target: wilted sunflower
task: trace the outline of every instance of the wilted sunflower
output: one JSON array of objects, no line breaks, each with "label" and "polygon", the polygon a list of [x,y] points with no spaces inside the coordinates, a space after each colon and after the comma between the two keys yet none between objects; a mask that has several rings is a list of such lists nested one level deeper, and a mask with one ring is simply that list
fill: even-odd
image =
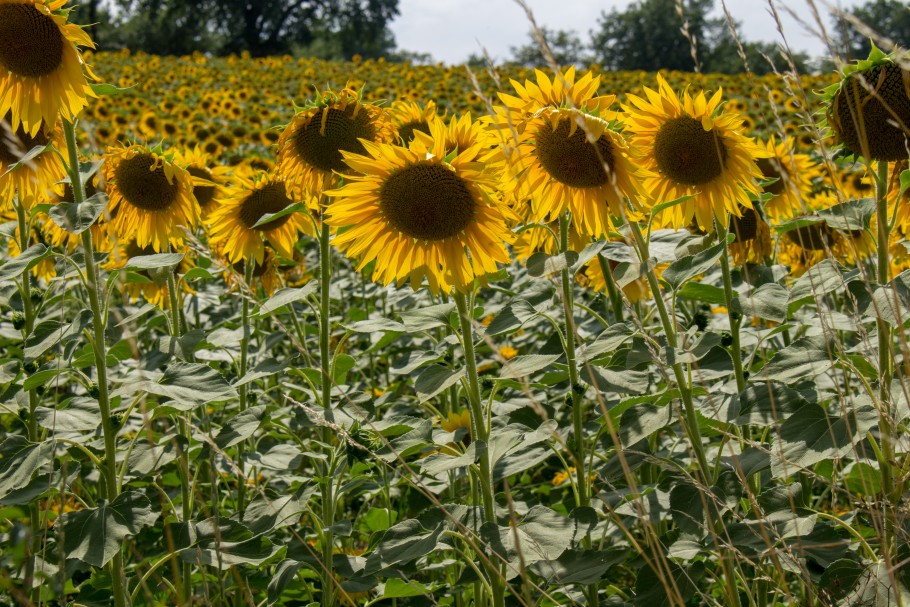
[{"label": "wilted sunflower", "polygon": [[772,136],[765,145],[768,157],[758,159],[757,163],[764,179],[775,181],[763,186],[763,191],[773,196],[765,203],[764,209],[771,218],[777,218],[801,212],[806,206],[806,200],[812,192],[813,180],[821,177],[822,173],[818,165],[809,155],[796,152],[794,141],[789,137],[779,142]]},{"label": "wilted sunflower", "polygon": [[772,251],[772,240],[769,226],[756,205],[755,207],[740,209],[740,214],[730,216],[728,232],[735,235],[735,241],[729,245],[729,252],[732,258],[733,265],[740,266],[747,264],[762,264]]},{"label": "wilted sunflower", "polygon": [[643,163],[654,175],[644,180],[644,186],[654,203],[668,202],[689,195],[693,197],[660,213],[658,224],[673,227],[688,227],[694,217],[701,230],[713,230],[714,218],[726,223],[728,214],[740,215],[740,208],[751,208],[750,194],[757,197],[759,189],[756,180],[762,175],[754,159],[767,156],[767,151],[742,134],[742,118],[735,114],[722,112],[719,108],[723,91],[719,90],[708,100],[703,91],[694,96],[685,90],[682,101],[664,79],[658,74],[658,91],[644,87],[646,98],[629,94],[623,120],[628,131],[633,135],[632,144],[644,153]]},{"label": "wilted sunflower", "polygon": [[140,248],[151,246],[157,253],[167,250],[170,242],[178,247],[184,240],[180,226],[193,229],[197,224],[198,215],[190,176],[188,172],[168,159],[160,150],[153,150],[141,145],[133,145],[126,148],[109,148],[104,157],[104,178],[110,199],[111,225],[118,239],[125,241],[134,239]]},{"label": "wilted sunflower", "polygon": [[257,227],[256,223],[266,215],[280,212],[293,204],[283,178],[260,172],[254,173],[246,169],[239,169],[233,176],[234,181],[223,202],[209,217],[211,246],[222,253],[231,264],[244,260],[253,259],[258,264],[263,264],[266,240],[281,256],[291,259],[294,254],[294,248],[300,233],[314,234],[311,220],[305,213],[295,212],[286,214]]},{"label": "wilted sunflower", "polygon": [[344,89],[338,93],[324,92],[315,104],[298,112],[282,133],[278,143],[278,171],[287,178],[289,190],[294,197],[301,200],[316,196],[326,188],[335,184],[338,175],[350,172],[344,160],[343,152],[364,154],[364,141],[382,143],[392,142],[396,131],[386,112],[377,106],[363,103],[358,93],[350,89]]},{"label": "wilted sunflower", "polygon": [[396,100],[390,106],[389,113],[396,124],[400,140],[406,145],[413,139],[415,130],[430,134],[430,124],[437,115],[437,107],[435,102],[431,100],[422,106],[413,101],[403,100]]},{"label": "wilted sunflower", "polygon": [[82,59],[76,45],[95,48],[91,38],[78,26],[67,23],[67,11],[62,10],[67,0],[0,0],[0,116],[10,111],[13,128],[18,129],[22,125],[24,132],[35,137],[45,124],[55,124],[59,114],[70,121],[87,105],[87,97],[93,95],[85,74],[93,79],[97,79]]},{"label": "wilted sunflower", "polygon": [[376,260],[373,279],[388,285],[394,281],[399,286],[409,279],[414,290],[418,290],[425,277],[433,294],[447,293],[453,288],[467,292],[476,279],[497,271],[497,263],[506,264],[510,259],[504,241],[511,239],[500,204],[494,199],[497,176],[486,173],[478,158],[486,151],[483,145],[473,145],[446,155],[446,125],[438,118],[431,127],[432,136],[417,136],[406,149],[395,145],[364,143],[367,155],[344,153],[346,164],[363,175],[348,177],[342,188],[325,193],[335,199],[328,209],[327,223],[338,230],[333,243],[348,256],[360,260],[359,269]]},{"label": "wilted sunflower", "polygon": [[[828,104],[826,115],[828,123],[834,130],[840,142],[849,150],[870,160],[891,161],[907,159],[910,146],[910,72],[895,61],[895,57],[886,55],[873,45],[868,58],[844,69],[842,80],[824,91],[824,97]],[[904,60],[910,58],[910,54],[904,54]]]},{"label": "wilted sunflower", "polygon": [[573,224],[578,231],[593,237],[604,236],[611,227],[610,215],[624,216],[623,200],[629,197],[640,198],[642,194],[640,183],[650,175],[637,167],[623,137],[609,128],[609,123],[601,118],[572,109],[545,108],[525,124],[518,137],[517,154],[509,165],[513,178],[516,198],[530,200],[530,219],[535,222],[551,222],[567,211],[571,212]]},{"label": "wilted sunflower", "polygon": [[59,156],[50,150],[35,157],[13,170],[7,173],[8,169],[34,148],[53,143],[57,149],[63,149],[63,136],[59,125],[52,129],[45,126],[32,135],[28,134],[22,127],[13,128],[9,112],[0,122],[0,209],[9,208],[13,199],[17,192],[20,200],[26,207],[30,207],[36,202],[43,202],[54,185],[65,177],[65,169]]}]

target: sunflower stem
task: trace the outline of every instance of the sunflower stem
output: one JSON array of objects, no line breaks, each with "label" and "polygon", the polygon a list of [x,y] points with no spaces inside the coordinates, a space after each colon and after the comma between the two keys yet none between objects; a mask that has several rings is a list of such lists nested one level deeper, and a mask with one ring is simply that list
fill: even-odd
[{"label": "sunflower stem", "polygon": [[[248,351],[251,334],[250,323],[250,300],[253,295],[253,280],[256,263],[254,259],[246,259],[244,263],[244,287],[249,291],[242,297],[241,306],[241,319],[242,335],[240,345],[239,377],[244,377],[247,371],[248,363]],[[244,460],[245,444],[242,440],[238,445],[238,459],[237,464],[241,474],[240,483],[238,489],[238,497],[239,511],[243,511],[245,507],[246,493],[246,478],[244,468]],[[239,407],[241,413],[247,410],[249,394],[249,383],[245,383],[239,387]]]},{"label": "sunflower stem", "polygon": [[[479,379],[477,369],[472,318],[473,307],[468,295],[456,291],[454,296],[459,316],[459,323],[468,381],[468,399],[471,412],[471,421],[472,439],[483,442],[486,446],[481,455],[479,470],[479,482],[485,523],[497,524],[489,442],[490,430],[487,416],[483,408]],[[491,590],[493,607],[502,607],[504,603],[504,591],[503,582],[496,557],[492,556],[487,564]]]},{"label": "sunflower stem", "polygon": [[[85,279],[92,316],[92,342],[97,377],[98,399],[104,445],[104,457],[101,471],[104,482],[104,493],[108,502],[113,502],[119,494],[116,471],[116,439],[117,429],[112,419],[108,388],[107,371],[107,356],[105,338],[106,321],[100,301],[98,273],[95,261],[92,234],[91,229],[85,229],[81,234],[85,263]],[[64,118],[62,122],[68,153],[68,162],[67,171],[72,186],[74,203],[81,204],[85,199],[85,192],[79,168],[78,150],[74,123]],[[128,603],[122,557],[122,551],[118,550],[108,566],[111,577],[113,598],[115,607],[125,607]]]},{"label": "sunflower stem", "polygon": [[[40,515],[37,504],[33,502],[29,505],[31,536],[30,553],[27,557],[24,583],[26,588],[31,588],[32,601],[36,603],[40,600],[40,586],[33,584],[35,560],[40,550],[41,537],[38,531],[40,527]],[[24,324],[22,328],[23,350],[26,341],[34,328],[35,312],[31,297],[30,270],[25,269],[22,274],[20,287],[23,305]],[[18,226],[18,244],[21,256],[29,246],[30,234],[24,203],[17,194],[14,204]],[[28,439],[32,442],[39,442],[38,429],[35,413],[38,403],[37,390],[28,390],[28,416],[26,423]]]},{"label": "sunflower stem", "polygon": [[737,388],[737,392],[741,393],[746,388],[742,359],[740,336],[740,330],[742,322],[742,314],[733,311],[733,300],[737,296],[732,287],[732,281],[729,261],[728,240],[728,216],[725,215],[723,222],[715,218],[715,226],[718,237],[722,245],[721,264],[725,304],[729,321],[731,337],[731,351]]},{"label": "sunflower stem", "polygon": [[[576,472],[577,496],[577,506],[589,506],[588,491],[588,480],[585,465],[585,444],[583,426],[584,421],[583,400],[583,391],[580,383],[575,352],[576,348],[572,280],[568,268],[563,268],[561,273],[562,297],[565,326],[565,351],[569,375],[572,412],[574,445],[572,449]],[[562,213],[559,218],[560,240],[560,253],[567,253],[569,246],[569,213]]]},{"label": "sunflower stem", "polygon": [[[319,240],[320,250],[320,330],[321,402],[325,419],[329,422],[333,421],[331,398],[332,383],[330,337],[331,332],[330,313],[330,297],[332,266],[330,242],[330,226],[323,221]],[[335,513],[335,501],[333,481],[333,465],[327,463],[321,474],[320,488],[322,507],[322,549],[323,553],[322,582],[323,588],[322,605],[330,606],[335,605],[335,583],[333,571],[333,533],[329,530],[334,523]],[[329,458],[325,462],[330,462],[333,454],[332,442],[334,438],[332,429],[326,424],[322,429],[322,442]]]},{"label": "sunflower stem", "polygon": [[603,255],[599,253],[597,257],[602,273],[604,276],[606,287],[615,321],[618,323],[623,321],[623,304],[621,291],[616,282],[614,277],[608,260]]},{"label": "sunflower stem", "polygon": [[[685,418],[684,429],[696,457],[699,470],[703,482],[708,483],[712,478],[708,462],[705,454],[693,400],[688,375],[683,367],[682,363],[674,363],[672,367],[684,407]],[[678,348],[678,343],[675,328],[665,304],[659,282],[654,271],[649,262],[648,249],[640,228],[637,222],[628,222],[640,258],[647,268],[646,275],[661,321],[667,340],[668,346],[674,349]]]},{"label": "sunflower stem", "polygon": [[[879,462],[882,486],[882,492],[885,497],[884,506],[887,510],[884,518],[883,555],[888,563],[893,555],[895,524],[893,516],[893,509],[900,497],[901,491],[899,486],[895,492],[895,485],[891,467],[894,460],[894,416],[891,391],[891,385],[894,373],[891,326],[879,316],[876,321],[877,329],[880,383],[879,388],[879,424],[881,443]],[[888,162],[878,160],[876,169],[873,173],[875,180],[877,204],[877,228],[878,232],[877,265],[878,283],[882,288],[889,284],[890,265],[889,254],[890,234],[888,218]]]}]

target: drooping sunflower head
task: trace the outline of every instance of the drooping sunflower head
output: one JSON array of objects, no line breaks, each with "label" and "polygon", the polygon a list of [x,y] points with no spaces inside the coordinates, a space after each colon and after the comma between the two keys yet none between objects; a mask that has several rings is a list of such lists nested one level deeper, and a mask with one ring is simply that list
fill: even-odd
[{"label": "drooping sunflower head", "polygon": [[497,263],[509,263],[505,242],[512,239],[498,198],[494,192],[499,176],[488,173],[478,158],[483,146],[473,145],[464,150],[447,153],[446,128],[431,128],[435,135],[415,138],[407,148],[386,144],[365,143],[366,155],[345,152],[346,163],[360,174],[349,176],[342,188],[325,193],[335,200],[328,208],[327,223],[337,230],[333,244],[352,258],[360,260],[359,270],[375,260],[373,279],[386,284],[396,282],[399,286],[409,279],[415,291],[427,279],[431,291],[437,295],[455,288],[465,292],[474,286],[474,281],[497,271]]},{"label": "drooping sunflower head", "polygon": [[278,169],[287,179],[293,196],[300,199],[316,196],[325,188],[334,183],[337,175],[348,173],[349,169],[344,160],[343,152],[364,154],[364,141],[387,143],[395,138],[395,130],[392,121],[382,108],[362,102],[358,93],[348,88],[336,93],[324,92],[316,103],[298,112],[282,133],[278,142]]},{"label": "drooping sunflower head", "polygon": [[836,134],[839,141],[849,150],[870,160],[897,161],[910,157],[910,81],[910,71],[874,46],[868,58],[846,68],[841,81],[825,90],[823,96],[828,103],[826,111],[827,121]]},{"label": "drooping sunflower head", "polygon": [[658,75],[658,91],[645,87],[645,97],[629,95],[623,119],[626,129],[632,136],[632,145],[638,147],[644,154],[642,162],[653,174],[643,182],[652,203],[657,204],[690,196],[692,197],[661,212],[657,220],[658,225],[681,227],[689,225],[694,218],[701,230],[713,230],[714,217],[726,223],[728,214],[738,215],[740,208],[751,208],[750,195],[758,196],[757,178],[762,175],[755,161],[768,155],[764,149],[743,135],[742,118],[720,108],[722,91],[718,90],[709,100],[703,91],[694,96],[685,90],[682,100],[662,77]]},{"label": "drooping sunflower head", "polygon": [[772,242],[770,228],[757,206],[750,208],[742,208],[739,215],[731,215],[727,231],[735,236],[734,242],[730,244],[729,250],[734,266],[741,266],[747,264],[763,264],[772,251]]},{"label": "drooping sunflower head", "polygon": [[88,97],[94,95],[85,76],[96,79],[88,66],[84,64],[77,46],[95,48],[90,38],[79,26],[67,23],[67,11],[62,10],[66,0],[0,0],[0,116],[12,111],[11,119],[14,130],[21,127],[29,136],[35,136],[45,124],[54,124],[59,114],[70,120],[86,106]]},{"label": "drooping sunflower head", "polygon": [[606,120],[577,110],[545,108],[529,121],[519,138],[508,176],[516,198],[531,200],[531,221],[552,221],[566,211],[571,211],[573,224],[579,232],[595,237],[603,236],[611,227],[611,216],[623,216],[629,208],[624,202],[627,198],[637,200],[642,197],[642,181],[651,174],[639,168],[634,158],[635,153],[620,134],[612,130]]},{"label": "drooping sunflower head", "polygon": [[58,150],[63,148],[63,135],[58,123],[54,121],[54,129],[45,125],[33,134],[29,134],[21,124],[17,129],[13,127],[10,112],[0,122],[0,209],[9,208],[14,196],[18,193],[19,199],[27,208],[38,202],[44,202],[57,182],[65,177],[65,169],[59,156],[49,149],[8,172],[9,169],[35,148],[53,144]]},{"label": "drooping sunflower head", "polygon": [[267,216],[291,209],[294,203],[288,192],[286,181],[282,177],[262,172],[253,172],[239,166],[233,177],[233,182],[222,203],[209,215],[210,241],[211,246],[220,251],[230,263],[253,259],[258,264],[264,263],[265,245],[266,241],[284,257],[290,259],[294,254],[294,249],[300,233],[315,234],[308,213],[299,211],[283,214],[269,220]]},{"label": "drooping sunflower head", "polygon": [[789,137],[779,142],[772,136],[765,145],[768,156],[757,160],[757,164],[762,174],[762,178],[770,182],[762,187],[764,192],[772,195],[763,208],[771,218],[778,218],[799,212],[806,207],[806,200],[813,188],[813,181],[821,177],[822,173],[818,165],[809,155],[797,152],[794,141]]},{"label": "drooping sunflower head", "polygon": [[151,149],[142,145],[133,145],[126,148],[108,148],[103,166],[104,178],[110,199],[109,208],[113,230],[117,238],[124,241],[135,240],[139,247],[151,247],[157,252],[165,251],[170,243],[179,247],[184,239],[184,229],[193,229],[198,223],[197,205],[194,198],[190,174],[159,149]]},{"label": "drooping sunflower head", "polygon": [[397,126],[398,136],[406,146],[414,137],[414,132],[419,131],[429,134],[430,126],[437,114],[437,107],[435,102],[431,100],[422,106],[413,101],[405,100],[395,100],[388,111]]}]

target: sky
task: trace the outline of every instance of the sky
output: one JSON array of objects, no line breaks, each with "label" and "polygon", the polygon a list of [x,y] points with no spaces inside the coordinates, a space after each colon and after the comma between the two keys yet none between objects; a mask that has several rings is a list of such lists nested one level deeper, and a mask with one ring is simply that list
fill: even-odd
[{"label": "sky", "polygon": [[[482,45],[494,59],[504,60],[510,57],[510,48],[528,43],[529,23],[522,8],[513,0],[400,0],[400,14],[391,25],[398,47],[410,51],[430,53],[435,61],[458,63],[465,61],[471,53],[479,53]],[[828,55],[821,39],[808,0],[726,0],[727,6],[734,19],[743,25],[739,33],[744,40],[779,42],[781,38],[774,20],[769,11],[769,2],[775,2],[787,41],[794,50],[806,51],[811,55]],[[586,43],[589,38],[589,31],[596,28],[601,13],[615,7],[621,10],[629,5],[632,0],[527,0],[527,4],[533,12],[538,25],[555,30],[575,30]],[[861,0],[814,0],[814,4],[823,15],[825,28],[830,28],[831,20],[826,14],[829,6],[845,8],[859,4]],[[816,31],[810,33],[800,20]],[[721,3],[716,0],[719,17]]]}]

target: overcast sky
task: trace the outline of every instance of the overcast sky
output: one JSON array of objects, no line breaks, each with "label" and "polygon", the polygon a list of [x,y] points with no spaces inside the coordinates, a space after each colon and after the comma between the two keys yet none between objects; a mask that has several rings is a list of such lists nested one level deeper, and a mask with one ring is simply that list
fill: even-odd
[{"label": "overcast sky", "polygon": [[[528,22],[523,11],[514,0],[400,0],[400,14],[391,25],[399,48],[431,54],[434,60],[455,63],[463,62],[472,53],[478,53],[482,44],[495,59],[504,60],[510,56],[510,47],[525,44],[528,40]],[[807,51],[811,55],[827,55],[808,0],[727,0],[727,6],[734,18],[743,25],[739,35],[746,40],[781,41],[776,24],[769,12],[769,1],[774,2],[780,15],[786,39],[793,49]],[[539,25],[553,29],[575,30],[587,43],[590,30],[595,28],[602,11],[629,6],[632,0],[526,0]],[[827,14],[826,6],[850,7],[859,4],[861,0],[814,0],[813,4],[824,14],[823,21],[826,28],[830,28],[831,19]],[[797,21],[797,17],[813,29],[812,33]],[[720,12],[720,0],[715,1]]]}]

